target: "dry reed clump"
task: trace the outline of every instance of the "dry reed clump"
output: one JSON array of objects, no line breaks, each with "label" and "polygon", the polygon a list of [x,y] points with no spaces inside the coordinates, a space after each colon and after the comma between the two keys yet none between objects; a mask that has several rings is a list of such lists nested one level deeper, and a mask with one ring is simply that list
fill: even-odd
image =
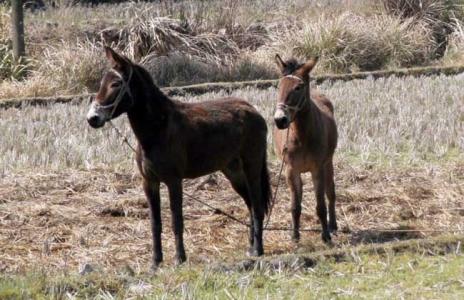
[{"label": "dry reed clump", "polygon": [[458,63],[462,64],[464,61],[464,23],[460,21],[456,20],[455,21],[453,32],[448,39],[448,46],[444,55],[443,62],[448,65],[452,65]]},{"label": "dry reed clump", "polygon": [[423,23],[431,30],[431,37],[434,41],[436,45],[434,52],[434,58],[443,58],[448,47],[448,41],[449,35],[453,33],[455,23],[463,19],[464,15],[464,7],[462,1],[458,0],[387,0],[383,0],[383,5],[387,13],[393,15],[400,17],[402,19],[411,19],[417,22]]},{"label": "dry reed clump", "polygon": [[39,59],[41,63],[36,63],[38,66],[36,70],[30,72],[27,80],[10,82],[6,81],[0,83],[0,98],[21,97],[27,97],[39,95],[54,95],[58,93],[67,94],[84,93],[88,91],[96,91],[107,64],[100,46],[87,41],[75,44],[69,44],[63,43],[58,46],[51,46],[44,51]]},{"label": "dry reed clump", "polygon": [[[157,83],[162,86],[190,84],[208,81],[223,81],[272,78],[276,75],[273,69],[269,70],[268,66],[255,61],[250,54],[250,49],[254,49],[263,43],[265,29],[257,25],[244,29],[239,25],[213,33],[209,32],[195,32],[189,24],[174,19],[157,17],[151,17],[121,30],[108,29],[102,33],[104,43],[116,45],[147,68]],[[258,36],[262,39],[257,40]]]},{"label": "dry reed clump", "polygon": [[259,24],[254,24],[246,28],[239,24],[217,29],[212,31],[194,30],[195,26],[185,21],[163,17],[150,17],[141,22],[133,23],[123,30],[121,36],[127,36],[126,41],[121,40],[124,46],[135,59],[139,59],[148,55],[165,56],[171,53],[182,53],[196,60],[209,63],[215,63],[221,65],[229,64],[236,60],[244,49],[253,50],[264,44],[267,33],[265,27]]},{"label": "dry reed clump", "polygon": [[291,29],[283,39],[279,36],[275,37],[275,45],[271,47],[276,51],[285,48],[284,52],[298,57],[307,58],[317,55],[321,57],[321,66],[328,71],[342,72],[376,70],[384,68],[405,67],[416,65],[422,65],[430,61],[434,48],[434,43],[430,38],[427,28],[410,20],[403,21],[398,18],[385,15],[361,16],[349,12],[336,16],[321,15],[317,20],[309,20],[304,23],[302,30]]},{"label": "dry reed clump", "polygon": [[258,61],[250,53],[243,53],[242,56],[232,63],[225,65],[197,60],[183,53],[175,52],[165,56],[157,56],[151,55],[144,58],[141,63],[150,73],[156,83],[161,86],[176,86],[207,82],[221,82],[262,79],[271,79],[275,78],[279,75],[273,68],[269,68],[268,64]]},{"label": "dry reed clump", "polygon": [[443,22],[447,15],[453,10],[459,8],[459,1],[453,0],[382,0],[382,3],[387,13],[398,16],[404,19],[411,18],[425,20],[429,23]]},{"label": "dry reed clump", "polygon": [[44,62],[40,66],[37,71],[38,74],[59,85],[59,89],[66,91],[68,93],[94,91],[98,89],[100,80],[107,65],[106,61],[102,53],[102,48],[98,45],[88,42],[81,42],[73,45],[63,44],[54,48],[48,48],[44,53],[42,58]]},{"label": "dry reed clump", "polygon": [[150,18],[128,28],[128,41],[125,46],[132,51],[132,57],[139,59],[147,55],[152,54],[158,56],[163,56],[175,51],[189,55],[193,58],[203,61],[212,62],[222,64],[237,56],[239,52],[238,46],[232,41],[220,35],[209,33],[195,33],[190,31],[187,26],[182,26],[180,21],[167,18],[156,18]]}]

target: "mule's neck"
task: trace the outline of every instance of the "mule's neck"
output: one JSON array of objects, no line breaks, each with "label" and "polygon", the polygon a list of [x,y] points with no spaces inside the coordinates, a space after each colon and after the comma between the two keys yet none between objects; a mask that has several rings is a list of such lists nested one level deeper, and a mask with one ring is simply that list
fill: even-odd
[{"label": "mule's neck", "polygon": [[162,142],[163,135],[168,124],[169,119],[174,109],[174,102],[167,96],[155,85],[148,72],[139,67],[134,70],[135,79],[131,88],[134,100],[134,105],[128,112],[128,117],[132,128],[136,137],[144,151],[150,151],[151,148]]},{"label": "mule's neck", "polygon": [[292,129],[296,132],[296,136],[299,140],[300,143],[315,144],[320,140],[321,132],[321,112],[317,105],[311,100],[310,89],[309,83],[303,95],[304,99],[300,100],[305,102],[304,103],[301,109],[297,112],[291,125]]}]

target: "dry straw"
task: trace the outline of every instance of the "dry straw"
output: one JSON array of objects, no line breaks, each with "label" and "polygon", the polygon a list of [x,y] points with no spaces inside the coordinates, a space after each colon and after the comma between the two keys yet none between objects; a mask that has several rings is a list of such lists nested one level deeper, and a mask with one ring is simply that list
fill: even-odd
[{"label": "dry straw", "polygon": [[[146,200],[141,189],[141,180],[134,166],[132,152],[122,143],[117,133],[109,128],[98,131],[91,130],[85,122],[86,105],[68,105],[59,104],[48,107],[27,107],[0,111],[0,130],[2,134],[0,169],[0,269],[4,272],[16,272],[36,267],[52,270],[78,270],[79,266],[89,264],[98,269],[117,270],[128,264],[136,272],[147,271],[151,255],[151,237]],[[464,230],[462,201],[463,195],[464,166],[458,160],[464,148],[462,113],[461,75],[446,77],[389,79],[354,81],[347,83],[324,84],[320,88],[334,101],[340,134],[340,142],[336,157],[337,208],[341,231],[352,229],[350,234],[339,233],[334,239],[336,247],[436,235],[426,230],[435,229]],[[186,244],[191,262],[232,261],[242,257],[247,247],[246,228],[185,198]],[[247,220],[247,208],[222,176],[216,175],[206,182],[204,178],[184,181],[185,191],[241,220]],[[293,245],[287,232],[265,232],[265,243],[268,254],[278,254],[299,251],[309,252],[328,248],[321,241],[319,233],[304,233],[300,246]],[[276,92],[274,88],[259,90],[249,88],[232,92],[252,102],[271,124]],[[319,229],[310,177],[305,175],[302,226]],[[283,185],[270,223],[271,227],[288,227],[290,223],[288,188]],[[167,263],[171,262],[174,247],[166,189],[162,188],[164,229],[163,238]],[[276,187],[279,162],[269,155],[273,191]],[[182,98],[183,101],[201,101],[226,94],[211,93],[205,95]],[[114,123],[134,142],[126,120],[121,118]],[[372,228],[420,230],[416,232],[371,232]]]}]

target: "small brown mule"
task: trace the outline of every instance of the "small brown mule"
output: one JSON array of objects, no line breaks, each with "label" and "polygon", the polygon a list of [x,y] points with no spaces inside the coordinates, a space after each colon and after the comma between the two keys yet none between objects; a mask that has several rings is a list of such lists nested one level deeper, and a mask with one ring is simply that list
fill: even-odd
[{"label": "small brown mule", "polygon": [[149,204],[153,242],[153,267],[158,266],[163,260],[161,239],[162,225],[160,206],[160,181],[168,186],[173,231],[175,236],[176,253],[175,257],[177,264],[186,261],[183,239],[182,178],[195,178],[219,170],[227,177],[235,191],[243,198],[250,212],[250,255],[263,255],[263,220],[270,204],[270,186],[266,160],[266,144],[267,126],[263,117],[247,101],[236,98],[226,98],[198,103],[184,103],[170,99],[161,92],[145,69],[107,47],[106,55],[112,67],[103,77],[100,88],[87,115],[87,121],[94,128],[102,127],[106,122],[126,112],[130,123],[138,142],[136,160],[143,179],[143,188]]},{"label": "small brown mule", "polygon": [[[291,193],[292,201],[291,208],[293,223],[293,239],[298,241],[300,237],[299,233],[303,185],[300,173],[311,172],[316,196],[317,206],[316,210],[322,227],[322,240],[328,243],[331,239],[330,232],[337,230],[335,207],[335,192],[333,162],[333,157],[337,142],[337,129],[333,114],[334,110],[331,102],[325,96],[310,88],[310,73],[318,59],[312,59],[303,64],[299,64],[296,60],[292,59],[285,62],[276,54],[276,62],[281,71],[283,76],[280,80],[277,107],[275,112],[274,119],[277,128],[274,131],[274,144],[276,152],[287,164],[286,171],[286,177]],[[329,200],[329,224],[327,224],[327,211],[324,192]]]}]

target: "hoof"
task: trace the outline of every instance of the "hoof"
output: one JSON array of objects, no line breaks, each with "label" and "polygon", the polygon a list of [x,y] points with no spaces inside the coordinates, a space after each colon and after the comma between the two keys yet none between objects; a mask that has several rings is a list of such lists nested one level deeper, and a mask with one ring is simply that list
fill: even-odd
[{"label": "hoof", "polygon": [[329,244],[331,243],[331,237],[329,232],[323,232],[322,235],[322,239],[324,243]]},{"label": "hoof", "polygon": [[175,265],[178,266],[182,265],[186,260],[186,255],[184,254],[180,254],[182,255],[176,255],[175,260]]},{"label": "hoof", "polygon": [[161,268],[161,261],[157,262],[156,262],[152,264],[148,272],[148,274],[152,276],[156,275],[157,271]]},{"label": "hoof", "polygon": [[263,250],[259,250],[252,248],[251,248],[246,252],[247,256],[252,257],[256,257],[261,256],[265,253],[264,252]]},{"label": "hoof", "polygon": [[291,237],[293,242],[298,243],[300,240],[300,234],[297,230],[295,233],[294,231]]}]

